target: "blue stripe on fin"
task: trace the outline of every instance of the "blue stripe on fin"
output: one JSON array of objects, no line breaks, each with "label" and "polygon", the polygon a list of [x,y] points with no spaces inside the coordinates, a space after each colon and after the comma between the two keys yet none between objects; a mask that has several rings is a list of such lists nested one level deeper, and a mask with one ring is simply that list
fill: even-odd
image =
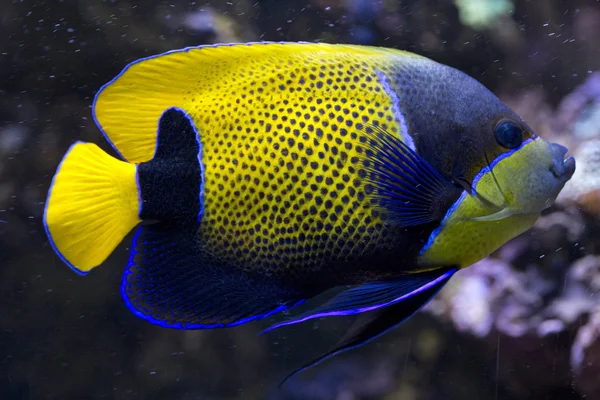
[{"label": "blue stripe on fin", "polygon": [[440,269],[432,271],[407,275],[400,279],[392,281],[371,283],[360,285],[340,293],[326,303],[314,309],[299,315],[290,320],[275,325],[262,332],[265,333],[282,326],[294,324],[316,318],[332,316],[349,315],[371,311],[397,303],[401,302],[430,288],[438,286],[441,282],[445,283],[457,270]]},{"label": "blue stripe on fin", "polygon": [[329,351],[323,354],[312,361],[295,370],[284,378],[280,384],[280,386],[297,374],[320,363],[329,358],[340,353],[363,345],[388,332],[409,318],[424,306],[427,302],[432,299],[448,281],[456,270],[451,270],[444,274],[431,285],[424,287],[420,291],[400,302],[395,303],[387,307],[378,309],[374,311],[360,315],[342,339]]},{"label": "blue stripe on fin", "polygon": [[196,224],[185,228],[175,224],[158,223],[140,227],[135,236],[129,262],[124,275],[121,290],[125,303],[134,314],[143,319],[166,328],[185,329],[205,329],[229,327],[264,318],[275,313],[299,304],[302,300],[298,294],[288,292],[270,282],[253,279],[241,271],[230,268],[215,267],[208,264],[206,258],[197,248],[195,241]]}]

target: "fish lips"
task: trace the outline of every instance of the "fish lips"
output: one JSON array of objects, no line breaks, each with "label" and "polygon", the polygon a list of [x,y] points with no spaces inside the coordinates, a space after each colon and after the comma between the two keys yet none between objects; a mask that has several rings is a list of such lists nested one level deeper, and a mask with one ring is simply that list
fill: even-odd
[{"label": "fish lips", "polygon": [[554,160],[554,162],[550,169],[555,178],[565,182],[569,180],[573,175],[575,171],[576,167],[576,162],[574,157],[570,157],[563,159],[568,151],[567,147],[554,143],[551,146],[551,150]]}]

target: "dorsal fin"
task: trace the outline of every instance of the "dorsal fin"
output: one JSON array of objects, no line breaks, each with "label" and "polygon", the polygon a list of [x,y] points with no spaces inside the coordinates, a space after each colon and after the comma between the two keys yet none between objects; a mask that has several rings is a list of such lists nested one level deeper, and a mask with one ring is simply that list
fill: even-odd
[{"label": "dorsal fin", "polygon": [[[267,79],[278,74],[282,65],[287,66],[289,62],[297,62],[310,57],[333,61],[340,59],[339,54],[365,60],[387,59],[391,56],[416,56],[399,50],[363,46],[335,45],[322,43],[260,42],[261,43],[220,44],[180,49],[134,61],[124,68],[120,74],[100,89],[94,100],[93,113],[95,121],[113,147],[129,162],[137,163],[150,160],[154,154],[156,123],[164,110],[171,107],[185,109],[191,116],[198,127],[209,114],[202,114],[213,105],[216,96],[230,97],[233,105],[236,98],[253,79]],[[248,75],[240,75],[242,70],[253,72],[253,78]],[[259,68],[267,66],[266,70]]]},{"label": "dorsal fin", "polygon": [[365,180],[365,189],[377,209],[381,212],[382,218],[389,223],[404,227],[442,221],[451,205],[458,199],[462,191],[430,165],[427,161],[413,150],[397,136],[377,126],[369,125],[364,127],[359,138],[365,149],[361,154],[362,162],[367,173]]}]

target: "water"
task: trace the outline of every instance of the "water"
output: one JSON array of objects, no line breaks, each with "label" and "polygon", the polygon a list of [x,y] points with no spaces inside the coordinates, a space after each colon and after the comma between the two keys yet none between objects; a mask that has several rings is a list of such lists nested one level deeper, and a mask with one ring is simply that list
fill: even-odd
[{"label": "water", "polygon": [[[558,399],[600,398],[598,375],[600,260],[600,203],[596,175],[600,158],[598,115],[600,56],[600,3],[592,0],[552,1],[457,1],[458,9],[452,1],[270,0],[117,2],[93,0],[59,2],[5,1],[0,4],[0,312],[0,394],[3,399],[234,399]],[[121,274],[128,257],[129,236],[103,266],[87,277],[77,276],[57,258],[47,242],[41,220],[46,193],[57,165],[68,146],[76,140],[93,142],[111,151],[92,119],[90,109],[94,93],[132,60],[177,48],[208,43],[258,40],[320,41],[371,44],[414,51],[464,71],[489,87],[544,137],[567,145],[573,153],[581,152],[577,173],[556,206],[547,211],[532,230],[507,244],[492,257],[458,274],[431,304],[405,324],[364,347],[340,355],[298,376],[279,390],[276,385],[288,373],[334,345],[354,320],[351,316],[312,321],[259,336],[260,331],[284,316],[225,330],[183,332],[163,329],[134,317],[120,299]]]}]

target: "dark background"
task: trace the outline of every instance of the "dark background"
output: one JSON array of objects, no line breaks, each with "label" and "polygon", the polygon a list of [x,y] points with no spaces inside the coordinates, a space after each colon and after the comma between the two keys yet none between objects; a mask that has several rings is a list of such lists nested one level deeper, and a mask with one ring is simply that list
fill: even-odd
[{"label": "dark background", "polygon": [[332,318],[327,321],[312,321],[258,337],[260,330],[281,317],[224,330],[186,332],[162,329],[135,318],[121,302],[119,287],[130,244],[129,237],[100,269],[84,278],[73,273],[52,253],[40,222],[48,186],[62,155],[74,140],[90,141],[110,150],[91,117],[91,102],[96,91],[135,59],[173,49],[209,43],[267,40],[318,41],[379,45],[414,51],[469,73],[495,92],[545,137],[579,148],[593,149],[600,132],[600,79],[593,73],[600,70],[600,2],[593,0],[505,0],[513,14],[504,12],[474,26],[459,16],[479,3],[485,12],[503,0],[357,0],[103,1],[97,0],[35,1],[0,0],[0,275],[0,399],[255,399],[562,399],[599,398],[600,322],[596,293],[600,288],[598,201],[593,173],[580,177],[586,197],[562,201],[545,215],[532,231],[513,241],[494,256],[460,273],[430,306],[402,326],[362,348],[337,357],[297,377],[279,391],[276,385],[286,374],[334,344],[353,318]]}]

